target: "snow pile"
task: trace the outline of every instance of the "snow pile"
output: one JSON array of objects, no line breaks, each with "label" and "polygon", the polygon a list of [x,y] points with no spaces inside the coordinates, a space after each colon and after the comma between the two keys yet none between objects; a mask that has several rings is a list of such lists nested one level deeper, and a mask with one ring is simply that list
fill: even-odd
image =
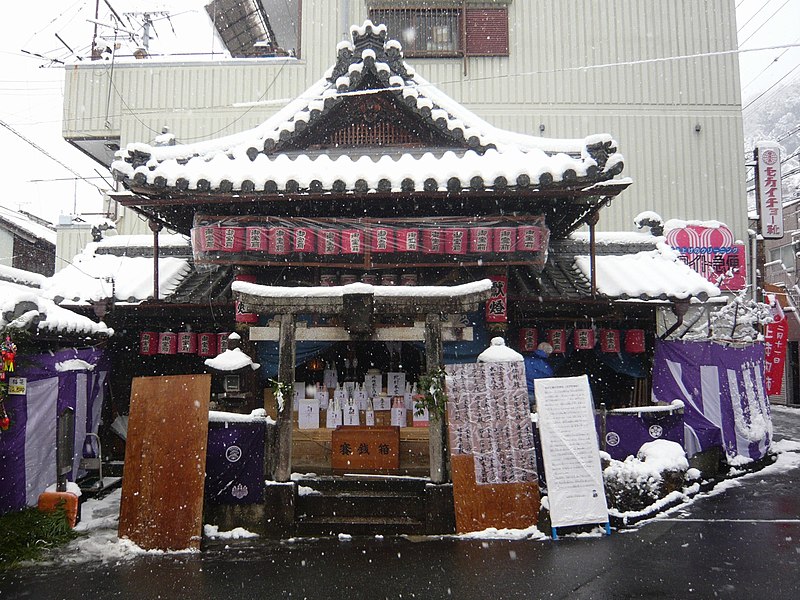
[{"label": "snow pile", "polygon": [[224,422],[228,423],[233,422],[240,422],[244,423],[261,422],[274,423],[274,420],[267,416],[265,408],[261,408],[255,409],[248,415],[221,411],[209,411],[209,422]]},{"label": "snow pile", "polygon": [[606,487],[606,494],[609,506],[619,511],[642,510],[675,491],[683,481],[683,476],[689,465],[681,445],[667,440],[656,440],[644,444],[635,457],[629,456],[624,461],[610,460],[603,473]]},{"label": "snow pile", "polygon": [[523,362],[524,358],[521,354],[506,346],[504,338],[500,337],[492,338],[490,347],[483,351],[477,358],[477,362]]},{"label": "snow pile", "polygon": [[711,334],[711,339],[725,342],[752,343],[758,341],[760,337],[757,326],[769,323],[772,319],[769,305],[746,298],[743,292],[734,297],[732,301],[712,314],[710,318]]},{"label": "snow pile", "polygon": [[260,364],[255,362],[246,354],[238,348],[228,349],[217,356],[213,358],[206,359],[203,363],[207,366],[220,371],[235,371],[244,368],[249,367],[254,370],[260,369]]},{"label": "snow pile", "polygon": [[503,528],[499,529],[491,527],[481,531],[464,533],[454,536],[460,539],[481,540],[538,540],[545,539],[547,536],[540,531],[535,524],[523,529],[507,528]]},{"label": "snow pile", "polygon": [[353,283],[340,286],[321,287],[317,286],[305,286],[291,287],[269,286],[241,281],[233,281],[232,286],[232,291],[253,296],[271,298],[334,298],[341,297],[347,294],[372,294],[377,298],[416,297],[425,297],[456,298],[464,295],[481,293],[491,289],[492,283],[490,279],[485,279],[473,282],[454,286],[377,286],[361,283]]},{"label": "snow pile", "polygon": [[218,526],[209,524],[205,524],[203,528],[203,532],[206,537],[213,539],[242,539],[259,537],[258,534],[249,531],[241,527],[237,527],[228,531],[220,531]]}]

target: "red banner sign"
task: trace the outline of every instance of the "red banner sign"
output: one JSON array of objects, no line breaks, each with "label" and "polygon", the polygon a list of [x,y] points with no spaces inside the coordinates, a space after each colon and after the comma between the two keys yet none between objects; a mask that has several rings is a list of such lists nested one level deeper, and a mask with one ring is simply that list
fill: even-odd
[{"label": "red banner sign", "polygon": [[788,336],[788,325],[782,309],[775,296],[767,295],[767,300],[772,310],[773,322],[766,325],[764,333],[765,361],[765,387],[768,395],[781,395]]},{"label": "red banner sign", "polygon": [[507,322],[508,305],[507,288],[507,276],[503,275],[495,275],[490,277],[492,281],[492,286],[491,295],[486,304],[486,322],[502,323]]}]

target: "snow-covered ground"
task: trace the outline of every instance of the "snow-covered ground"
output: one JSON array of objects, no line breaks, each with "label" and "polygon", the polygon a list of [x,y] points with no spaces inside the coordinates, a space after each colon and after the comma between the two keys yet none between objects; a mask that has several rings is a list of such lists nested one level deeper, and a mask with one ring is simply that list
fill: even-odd
[{"label": "snow-covered ground", "polygon": [[[75,529],[84,535],[52,554],[49,560],[56,565],[97,561],[105,563],[131,559],[146,554],[164,554],[164,552],[143,550],[127,539],[120,539],[117,534],[121,490],[117,489],[102,499],[90,499],[84,502],[82,509],[82,519]],[[760,471],[724,481],[716,485],[712,490],[691,496],[675,492],[679,497],[669,499],[680,503],[655,518],[667,518],[701,499],[720,494],[729,489],[746,485],[751,478],[761,479],[766,475],[781,473],[800,467],[800,409],[773,406],[772,410],[776,439],[773,448],[778,454],[776,462]],[[463,539],[488,539],[524,540],[547,539],[538,529],[532,527],[524,530],[494,529],[457,536]],[[256,535],[241,528],[228,532],[220,532],[216,526],[206,525],[204,529],[205,537],[215,539],[239,539],[253,537]]]}]

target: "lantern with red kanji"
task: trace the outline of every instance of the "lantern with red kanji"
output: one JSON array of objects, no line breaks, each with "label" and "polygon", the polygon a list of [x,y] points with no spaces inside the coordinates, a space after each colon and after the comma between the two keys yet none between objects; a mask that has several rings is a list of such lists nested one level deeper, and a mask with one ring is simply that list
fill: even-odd
[{"label": "lantern with red kanji", "polygon": [[630,329],[625,332],[625,339],[624,343],[625,351],[629,353],[641,353],[645,352],[645,331],[642,329]]},{"label": "lantern with red kanji", "polygon": [[566,329],[552,329],[548,331],[548,341],[553,348],[553,354],[562,354],[566,352]]},{"label": "lantern with red kanji", "polygon": [[542,235],[540,227],[528,225],[524,225],[517,227],[517,251],[524,252],[535,252],[541,250],[542,246]]},{"label": "lantern with red kanji", "polygon": [[521,328],[520,331],[520,340],[519,338],[520,350],[523,352],[532,352],[536,350],[538,345],[538,331],[534,328]]},{"label": "lantern with red kanji", "polygon": [[225,227],[221,228],[222,234],[221,250],[227,252],[240,252],[245,249],[246,227]]},{"label": "lantern with red kanji", "polygon": [[590,350],[594,348],[595,342],[595,334],[593,328],[576,328],[574,331],[574,346],[576,350]]},{"label": "lantern with red kanji", "polygon": [[600,345],[603,352],[615,353],[621,351],[620,338],[620,331],[615,329],[600,329]]},{"label": "lantern with red kanji", "polygon": [[216,356],[217,344],[217,333],[200,333],[197,337],[197,354],[202,357],[212,357]]},{"label": "lantern with red kanji", "polygon": [[147,356],[157,355],[158,351],[159,334],[156,332],[140,332],[140,344],[139,351],[140,355]]}]

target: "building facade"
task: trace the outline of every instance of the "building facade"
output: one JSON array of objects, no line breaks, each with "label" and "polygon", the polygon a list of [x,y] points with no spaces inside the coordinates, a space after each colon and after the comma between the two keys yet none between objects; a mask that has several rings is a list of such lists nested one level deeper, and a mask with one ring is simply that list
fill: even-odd
[{"label": "building facade", "polygon": [[[666,218],[724,221],[739,239],[745,239],[747,226],[741,149],[743,145],[734,2],[730,0],[679,0],[657,4],[635,0],[572,0],[567,3],[550,0],[437,0],[419,8],[420,2],[369,0],[301,0],[279,4],[290,12],[272,19],[293,34],[281,56],[184,61],[154,57],[141,60],[83,61],[65,68],[64,138],[108,166],[116,150],[131,142],[154,141],[167,125],[179,143],[194,143],[254,128],[310,86],[329,65],[329,48],[348,37],[348,27],[367,18],[388,23],[390,36],[402,41],[406,56],[425,79],[493,125],[511,131],[553,138],[576,138],[586,131],[610,132],[627,154],[626,174],[637,184],[604,211],[598,229],[631,230],[633,216],[644,210],[656,210]],[[129,218],[121,233],[135,232],[147,224]]]}]

